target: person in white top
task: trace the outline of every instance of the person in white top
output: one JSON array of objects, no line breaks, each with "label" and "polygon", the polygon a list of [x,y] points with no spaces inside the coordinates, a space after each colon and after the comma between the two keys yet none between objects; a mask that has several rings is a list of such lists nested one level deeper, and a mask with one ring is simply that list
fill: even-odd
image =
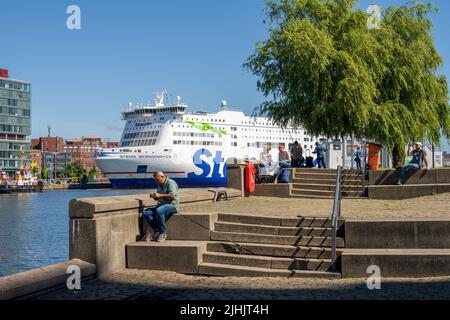
[{"label": "person in white top", "polygon": [[273,175],[277,173],[280,167],[275,164],[277,163],[273,161],[272,156],[270,152],[271,150],[271,145],[266,145],[260,155],[260,159],[259,163],[261,163],[264,167],[264,171],[260,174],[267,175]]}]

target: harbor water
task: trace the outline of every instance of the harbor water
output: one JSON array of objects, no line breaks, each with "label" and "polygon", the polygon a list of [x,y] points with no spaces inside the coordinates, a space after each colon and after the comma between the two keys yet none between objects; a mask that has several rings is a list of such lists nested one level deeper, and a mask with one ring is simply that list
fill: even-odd
[{"label": "harbor water", "polygon": [[0,277],[67,260],[69,256],[68,243],[68,205],[70,200],[75,198],[98,197],[150,193],[156,190],[136,189],[132,190],[91,189],[87,190],[60,190],[31,193],[0,194]]}]

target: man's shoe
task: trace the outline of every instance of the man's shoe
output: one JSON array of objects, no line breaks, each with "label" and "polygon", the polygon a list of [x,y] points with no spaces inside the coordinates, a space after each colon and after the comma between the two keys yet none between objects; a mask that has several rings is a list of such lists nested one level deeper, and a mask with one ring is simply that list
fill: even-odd
[{"label": "man's shoe", "polygon": [[162,234],[158,234],[158,236],[156,240],[158,242],[160,242],[166,240],[167,236],[167,234],[165,233],[160,233]]},{"label": "man's shoe", "polygon": [[159,232],[155,232],[157,233],[152,233],[152,237],[151,237],[150,241],[156,241],[159,235]]},{"label": "man's shoe", "polygon": [[151,240],[154,235],[149,233],[145,235],[139,240],[142,241],[147,242],[151,241]]},{"label": "man's shoe", "polygon": [[152,241],[156,241],[157,237],[158,237],[159,233],[149,233],[145,235],[141,238],[140,242],[141,241],[148,242]]}]

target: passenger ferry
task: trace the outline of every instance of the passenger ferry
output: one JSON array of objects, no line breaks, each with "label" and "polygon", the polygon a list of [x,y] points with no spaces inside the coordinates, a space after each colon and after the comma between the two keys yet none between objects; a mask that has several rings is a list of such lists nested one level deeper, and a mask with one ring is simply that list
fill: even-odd
[{"label": "passenger ferry", "polygon": [[283,129],[267,118],[246,116],[243,112],[229,109],[225,100],[221,104],[221,110],[215,113],[203,112],[187,112],[187,105],[182,102],[180,97],[170,100],[166,92],[157,93],[154,104],[131,104],[122,111],[123,120],[126,121],[120,142],[119,148],[103,149],[96,158],[96,162],[115,188],[155,187],[153,172],[160,170],[173,179],[182,187],[226,186],[227,179],[226,164],[241,163],[247,160],[253,161],[259,159],[264,147],[269,144],[272,146],[272,156],[274,161],[278,161],[278,144],[285,144],[287,149],[294,141],[298,141],[304,149],[313,149],[315,143],[319,138],[313,138],[304,130],[288,127]]}]

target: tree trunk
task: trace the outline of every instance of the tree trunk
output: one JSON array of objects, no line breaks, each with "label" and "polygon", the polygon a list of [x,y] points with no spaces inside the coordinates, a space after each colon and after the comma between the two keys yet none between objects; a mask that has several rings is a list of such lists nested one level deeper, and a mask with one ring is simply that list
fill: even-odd
[{"label": "tree trunk", "polygon": [[402,167],[404,163],[405,157],[404,153],[399,147],[397,144],[395,144],[392,150],[392,157],[393,163],[392,163],[394,168],[397,169]]}]

